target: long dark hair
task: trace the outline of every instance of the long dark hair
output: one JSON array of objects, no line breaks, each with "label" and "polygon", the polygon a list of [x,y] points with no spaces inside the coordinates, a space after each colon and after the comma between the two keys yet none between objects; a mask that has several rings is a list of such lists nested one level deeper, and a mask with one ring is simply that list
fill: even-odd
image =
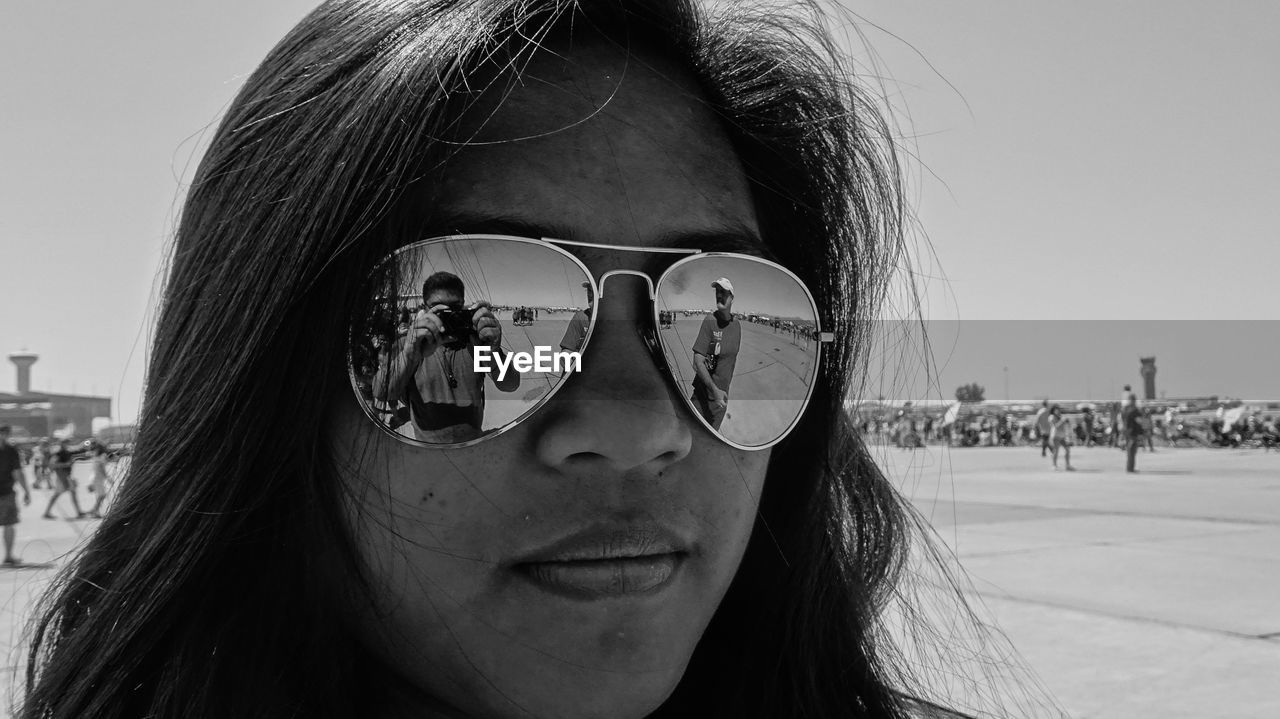
[{"label": "long dark hair", "polygon": [[[388,248],[379,231],[404,191],[445,157],[458,108],[448,101],[482,62],[503,48],[516,68],[571,14],[587,12],[571,0],[333,0],[317,8],[274,48],[231,105],[202,161],[181,215],[151,359],[134,460],[115,507],[49,593],[32,635],[23,717],[339,717],[377,714],[378,687],[391,680],[355,639],[341,609],[365,586],[344,518],[344,497],[323,438],[330,405],[346,388],[344,328],[361,273]],[[686,0],[612,1],[589,14],[610,35],[633,33],[683,61],[720,117],[750,177],[764,236],[775,256],[814,288],[826,326],[840,338],[826,358],[814,403],[792,437],[774,449],[757,525],[743,564],[677,689],[657,717],[899,717],[917,711],[908,677],[872,629],[905,559],[910,516],[861,443],[843,404],[856,384],[886,280],[902,249],[902,183],[890,132],[871,95],[861,91],[808,4],[787,15],[743,8],[710,18]]]}]

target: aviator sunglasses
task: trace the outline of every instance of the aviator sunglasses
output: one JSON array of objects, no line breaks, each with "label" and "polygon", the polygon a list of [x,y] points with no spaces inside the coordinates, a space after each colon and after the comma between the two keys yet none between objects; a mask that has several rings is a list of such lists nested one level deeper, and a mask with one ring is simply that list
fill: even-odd
[{"label": "aviator sunglasses", "polygon": [[[376,265],[361,296],[366,298],[349,325],[348,360],[352,388],[365,415],[385,432],[413,446],[440,448],[469,446],[502,434],[533,414],[581,370],[586,351],[606,323],[613,332],[617,323],[598,320],[608,279],[617,275],[637,276],[646,282],[651,313],[625,329],[639,332],[657,369],[668,379],[692,415],[719,439],[737,449],[758,450],[776,445],[795,427],[809,402],[818,372],[821,346],[835,337],[821,330],[813,295],[794,273],[776,263],[751,255],[672,248],[630,247],[510,236],[469,234],[429,238],[398,249]],[[627,269],[609,269],[597,278],[579,257],[618,253]]]}]

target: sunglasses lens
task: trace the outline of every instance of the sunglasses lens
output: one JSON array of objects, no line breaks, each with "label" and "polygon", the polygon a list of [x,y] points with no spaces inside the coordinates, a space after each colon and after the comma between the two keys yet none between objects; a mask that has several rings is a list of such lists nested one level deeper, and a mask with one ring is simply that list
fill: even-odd
[{"label": "sunglasses lens", "polygon": [[589,324],[589,278],[583,267],[567,254],[539,243],[467,237],[434,240],[405,247],[380,263],[368,280],[363,308],[352,323],[349,339],[349,369],[358,402],[375,423],[399,436],[428,445],[447,446],[470,442],[507,428],[541,405],[569,375],[567,353],[581,350]]},{"label": "sunglasses lens", "polygon": [[656,292],[660,340],[668,365],[694,412],[725,440],[745,448],[765,447],[781,439],[796,423],[806,404],[817,374],[818,344],[816,308],[807,290],[791,273],[773,263],[749,257],[706,254],[678,263],[663,277]]}]

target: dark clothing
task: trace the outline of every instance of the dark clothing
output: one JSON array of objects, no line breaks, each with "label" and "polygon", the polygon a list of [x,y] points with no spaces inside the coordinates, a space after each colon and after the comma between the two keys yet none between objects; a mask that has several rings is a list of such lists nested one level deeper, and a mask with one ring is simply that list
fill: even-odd
[{"label": "dark clothing", "polygon": [[20,520],[20,516],[17,499],[14,493],[10,492],[9,494],[0,495],[0,526],[10,526],[18,524]]},{"label": "dark clothing", "polygon": [[1141,436],[1144,432],[1141,410],[1134,406],[1127,406],[1122,412],[1122,417],[1125,434],[1131,438],[1136,438]]},{"label": "dark clothing", "polygon": [[52,464],[57,482],[55,489],[59,491],[66,491],[74,488],[71,480],[72,462],[75,455],[80,454],[80,452],[73,452],[67,449],[61,447],[52,453]]},{"label": "dark clothing", "polygon": [[51,454],[52,462],[56,465],[63,465],[69,469],[75,455],[79,454],[79,452],[73,452],[68,449],[60,447]]},{"label": "dark clothing", "polygon": [[585,341],[590,324],[591,312],[593,308],[589,306],[586,310],[578,310],[570,320],[560,343],[561,350],[576,352],[580,351]]},{"label": "dark clothing", "polygon": [[22,462],[18,450],[6,442],[0,449],[0,497],[14,495],[14,487],[13,470],[22,471]]},{"label": "dark clothing", "polygon": [[1136,455],[1143,430],[1141,419],[1141,412],[1136,405],[1126,405],[1121,412],[1121,419],[1123,423],[1124,433],[1127,441],[1126,448],[1126,472],[1136,472]]},{"label": "dark clothing", "polygon": [[[741,341],[741,323],[733,316],[726,322],[721,321],[714,312],[704,317],[698,336],[692,348],[692,352],[704,356],[707,369],[715,386],[724,391],[728,391],[732,380]],[[695,379],[695,388],[699,382]]]}]

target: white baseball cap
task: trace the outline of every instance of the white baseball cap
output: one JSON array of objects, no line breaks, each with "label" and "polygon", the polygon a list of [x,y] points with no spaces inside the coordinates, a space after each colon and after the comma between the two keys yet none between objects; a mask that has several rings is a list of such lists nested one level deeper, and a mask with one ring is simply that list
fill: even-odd
[{"label": "white baseball cap", "polygon": [[718,286],[731,293],[735,292],[734,291],[732,284],[728,278],[722,277],[712,282],[712,287]]}]

